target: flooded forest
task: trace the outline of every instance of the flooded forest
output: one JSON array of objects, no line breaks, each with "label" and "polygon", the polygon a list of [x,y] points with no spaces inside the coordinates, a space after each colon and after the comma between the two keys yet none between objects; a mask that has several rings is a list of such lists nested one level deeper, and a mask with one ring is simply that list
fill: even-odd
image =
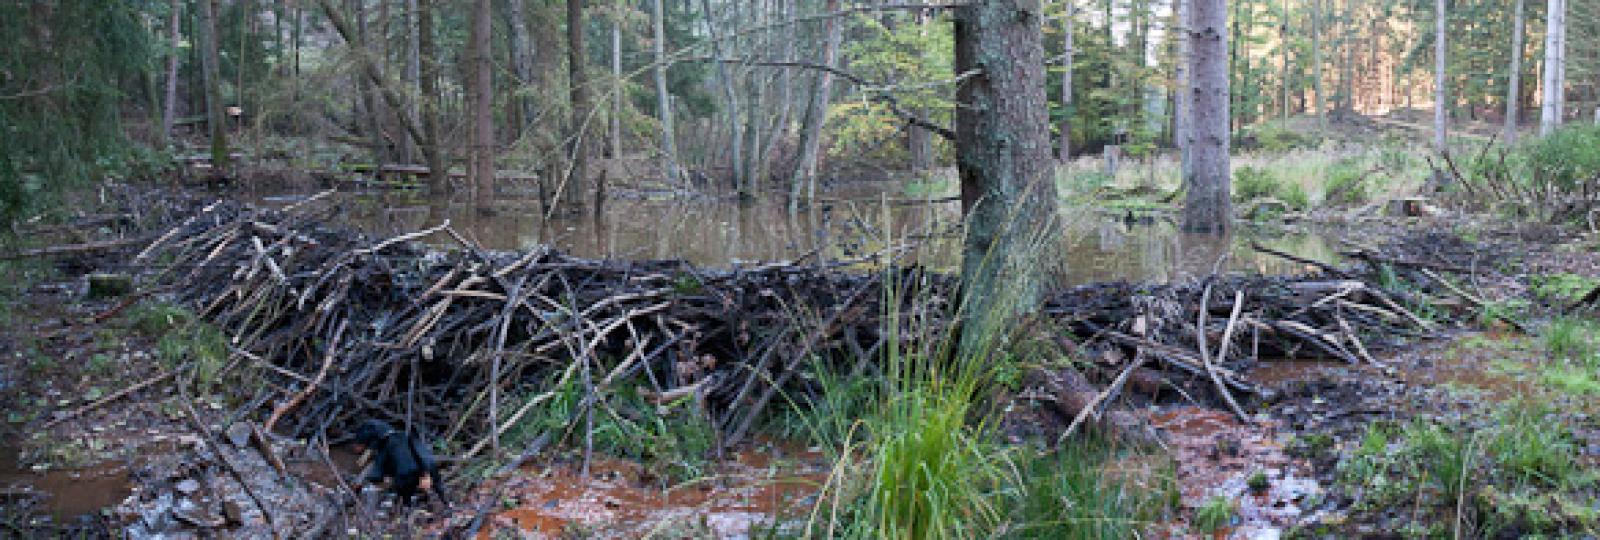
[{"label": "flooded forest", "polygon": [[959,539],[1600,538],[1600,0],[5,0],[0,11],[0,538]]}]

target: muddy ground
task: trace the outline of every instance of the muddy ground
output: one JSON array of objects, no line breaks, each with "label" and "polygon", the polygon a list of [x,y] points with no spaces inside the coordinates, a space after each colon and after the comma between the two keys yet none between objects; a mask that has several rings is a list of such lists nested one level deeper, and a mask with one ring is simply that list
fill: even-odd
[{"label": "muddy ground", "polygon": [[[768,437],[712,459],[687,480],[638,463],[603,457],[588,464],[572,449],[556,449],[508,474],[492,475],[462,467],[450,471],[457,498],[453,507],[397,508],[378,493],[354,494],[344,480],[359,469],[350,452],[249,432],[254,419],[225,417],[250,396],[224,388],[190,396],[170,381],[197,381],[199,374],[175,372],[178,357],[209,354],[228,359],[226,342],[161,304],[162,295],[91,297],[87,274],[119,265],[120,251],[4,260],[4,324],[0,331],[0,407],[7,411],[0,444],[0,528],[16,536],[207,537],[336,536],[377,531],[424,537],[477,522],[482,537],[733,537],[803,535],[814,518],[816,490],[834,470],[822,449]],[[1271,392],[1247,407],[1248,418],[1167,395],[1133,409],[1163,438],[1158,458],[1171,464],[1179,500],[1148,531],[1171,538],[1379,537],[1515,537],[1532,533],[1592,535],[1597,525],[1600,435],[1590,398],[1600,393],[1595,367],[1551,347],[1548,317],[1582,292],[1582,286],[1540,293],[1546,275],[1598,276],[1594,236],[1498,230],[1494,224],[1438,220],[1372,226],[1353,241],[1367,243],[1409,227],[1428,228],[1463,239],[1456,246],[1514,242],[1519,246],[1514,269],[1490,272],[1471,284],[1479,297],[1517,309],[1515,325],[1499,320],[1488,307],[1463,305],[1436,335],[1409,339],[1407,346],[1364,366],[1289,358],[1262,362],[1247,373]],[[133,233],[132,228],[39,226],[20,249]],[[1458,469],[1441,468],[1430,451],[1438,446],[1468,460]],[[1041,427],[1031,444],[1049,444],[1055,427]],[[1543,433],[1538,452],[1518,446]],[[1440,481],[1445,470],[1457,470],[1457,482]],[[1035,406],[1018,398],[1017,411]]]}]

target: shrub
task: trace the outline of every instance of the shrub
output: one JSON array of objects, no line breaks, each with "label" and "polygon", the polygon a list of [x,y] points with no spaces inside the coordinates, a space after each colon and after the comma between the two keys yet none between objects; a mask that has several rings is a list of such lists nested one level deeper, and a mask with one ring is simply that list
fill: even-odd
[{"label": "shrub", "polygon": [[1270,172],[1264,169],[1251,166],[1242,166],[1235,171],[1233,184],[1235,201],[1246,201],[1264,197],[1271,197],[1277,195],[1281,188],[1278,179]]},{"label": "shrub", "polygon": [[1334,205],[1350,205],[1366,203],[1371,197],[1370,188],[1368,184],[1366,172],[1361,169],[1359,162],[1353,159],[1345,159],[1337,162],[1328,169],[1324,199],[1327,204]]}]

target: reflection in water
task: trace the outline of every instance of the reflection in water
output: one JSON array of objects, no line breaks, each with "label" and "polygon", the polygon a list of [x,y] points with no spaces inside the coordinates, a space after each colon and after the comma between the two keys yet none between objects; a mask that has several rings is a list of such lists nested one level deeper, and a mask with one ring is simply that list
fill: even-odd
[{"label": "reflection in water", "polygon": [[[792,212],[779,197],[745,204],[729,200],[620,198],[610,199],[601,212],[544,217],[533,199],[500,199],[486,213],[467,205],[433,201],[418,192],[342,193],[342,219],[376,236],[396,235],[436,225],[446,218],[464,235],[490,249],[520,250],[547,243],[579,257],[629,259],[680,259],[709,267],[741,262],[790,260],[809,255],[823,261],[851,260],[905,244],[918,244],[902,261],[919,263],[936,269],[953,270],[960,266],[959,205],[953,202],[930,203],[889,201],[878,194],[835,200]],[[1275,236],[1246,228],[1230,238],[1180,233],[1172,223],[1159,218],[1148,224],[1116,219],[1091,207],[1066,209],[1067,225],[1058,244],[1045,248],[1060,255],[1048,258],[1060,285],[1114,280],[1167,281],[1211,273],[1213,269],[1293,274],[1306,268],[1249,249],[1251,240],[1312,259],[1330,260],[1334,256],[1321,236],[1302,233]],[[261,199],[268,204],[285,204],[299,197],[281,196]],[[447,247],[454,242],[444,234],[425,240]]]}]

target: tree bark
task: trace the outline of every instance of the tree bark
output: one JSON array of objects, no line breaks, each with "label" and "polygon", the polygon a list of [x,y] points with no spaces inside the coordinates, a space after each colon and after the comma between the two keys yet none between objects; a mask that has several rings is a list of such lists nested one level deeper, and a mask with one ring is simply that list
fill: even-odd
[{"label": "tree bark", "polygon": [[1564,94],[1564,66],[1565,62],[1564,47],[1566,20],[1566,0],[1547,0],[1547,21],[1542,85],[1543,89],[1540,130],[1541,137],[1548,135],[1561,125]]},{"label": "tree bark", "polygon": [[[511,68],[518,88],[525,88],[535,83],[533,50],[526,15],[525,0],[508,0],[507,5],[509,18],[512,64]],[[513,93],[514,109],[516,113],[515,130],[511,139],[521,138],[527,125],[535,116],[534,106],[531,99],[520,95],[521,91]]]},{"label": "tree bark", "polygon": [[1441,156],[1447,153],[1448,99],[1446,88],[1448,59],[1447,34],[1447,0],[1435,0],[1435,62],[1434,115],[1434,151]]},{"label": "tree bark", "polygon": [[492,198],[495,180],[494,157],[495,152],[493,103],[491,46],[492,20],[492,0],[474,0],[469,33],[469,54],[471,62],[471,86],[469,93],[471,112],[471,150],[468,175],[470,183],[473,187],[475,202],[485,203]]},{"label": "tree bark", "polygon": [[167,57],[163,110],[162,108],[160,141],[162,147],[166,147],[170,140],[172,128],[175,121],[180,58],[179,53],[181,41],[181,22],[182,0],[171,0],[168,25],[171,50]]},{"label": "tree bark", "polygon": [[[623,110],[623,79],[621,59],[621,35],[622,11],[626,5],[619,0],[612,3],[612,13],[610,43],[611,47],[610,54],[612,81],[612,95],[608,126],[608,156],[614,161],[621,157],[622,151],[621,118]],[[605,171],[596,180],[595,192],[596,208],[598,210],[606,198],[608,178]],[[607,171],[612,170],[608,166]]]},{"label": "tree bark", "polygon": [[1192,0],[1176,0],[1174,14],[1176,19],[1175,30],[1178,34],[1177,45],[1179,51],[1177,55],[1175,79],[1177,89],[1174,94],[1174,123],[1173,140],[1179,151],[1180,163],[1180,170],[1187,171],[1190,167],[1191,153],[1189,143],[1189,133],[1193,124],[1193,94],[1190,90],[1193,74],[1188,70],[1192,53],[1189,36],[1192,23],[1191,10]]},{"label": "tree bark", "polygon": [[214,0],[198,0],[201,20],[197,31],[201,53],[202,73],[213,169],[219,172],[227,171],[229,167],[229,155],[226,126],[220,87],[219,61]]},{"label": "tree bark", "polygon": [[955,7],[954,25],[955,73],[980,72],[957,86],[955,124],[957,164],[966,230],[962,251],[962,307],[965,318],[961,340],[964,351],[982,351],[1016,313],[1036,305],[1039,289],[1034,270],[1043,242],[1054,237],[1056,191],[1053,181],[1042,41],[1042,10],[1040,0],[993,0]]},{"label": "tree bark", "polygon": [[1074,47],[1074,32],[1076,9],[1073,0],[1064,0],[1065,10],[1062,21],[1063,41],[1063,71],[1061,77],[1061,102],[1063,113],[1058,129],[1059,142],[1057,160],[1064,164],[1071,160],[1071,145],[1073,110],[1073,89],[1072,84],[1075,52]]},{"label": "tree bark", "polygon": [[568,155],[571,161],[566,181],[560,190],[562,202],[568,206],[568,210],[576,210],[582,207],[588,187],[589,175],[588,145],[584,141],[587,130],[587,121],[592,108],[586,66],[584,0],[567,0],[566,12],[568,51],[570,117],[567,144]]},{"label": "tree bark", "polygon": [[1515,144],[1518,134],[1518,123],[1521,64],[1524,46],[1525,8],[1525,0],[1515,0],[1513,36],[1509,69],[1503,133],[1503,138],[1506,144]]},{"label": "tree bark", "polygon": [[736,191],[741,198],[749,196],[747,183],[743,176],[743,145],[744,141],[741,126],[738,98],[735,91],[733,77],[722,53],[724,49],[718,30],[718,23],[714,19],[709,0],[701,0],[701,6],[706,19],[708,35],[716,65],[718,82],[723,94],[728,134],[730,157],[729,162],[729,173]]},{"label": "tree bark", "polygon": [[356,0],[346,3],[355,19],[356,37],[357,41],[353,46],[362,49],[357,53],[368,58],[374,58],[374,69],[378,75],[377,80],[370,81],[360,73],[354,74],[354,81],[358,89],[360,108],[364,110],[361,125],[366,129],[373,162],[380,169],[387,161],[386,142],[383,132],[382,111],[377,94],[376,85],[378,80],[383,80],[383,55],[374,52],[365,7],[365,1]]},{"label": "tree bark", "polygon": [[437,86],[438,68],[433,19],[433,0],[417,0],[417,10],[416,14],[419,62],[418,91],[420,95],[420,112],[422,128],[425,140],[417,141],[422,150],[429,169],[429,189],[431,194],[440,195],[448,191],[448,172],[440,135],[439,92]]},{"label": "tree bark", "polygon": [[1230,195],[1231,177],[1229,151],[1230,142],[1229,41],[1227,26],[1228,12],[1225,0],[1191,0],[1190,13],[1190,92],[1193,106],[1190,130],[1190,167],[1183,172],[1187,189],[1182,228],[1191,232],[1225,233],[1231,228],[1232,214]]},{"label": "tree bark", "polygon": [[1312,4],[1311,12],[1312,20],[1311,38],[1312,58],[1312,75],[1315,99],[1315,108],[1319,124],[1325,125],[1327,113],[1326,96],[1324,86],[1323,73],[1322,36],[1324,30],[1322,21],[1323,13],[1323,0],[1311,0]]},{"label": "tree bark", "polygon": [[680,178],[678,171],[678,160],[673,113],[673,106],[667,83],[667,75],[666,36],[664,18],[664,0],[651,0],[654,41],[653,46],[655,60],[654,79],[657,98],[657,113],[660,124],[662,144],[661,153],[661,174],[668,180],[669,184],[677,184]]},{"label": "tree bark", "polygon": [[[828,112],[833,76],[828,70],[817,75],[816,82],[809,97],[802,125],[796,164],[792,177],[791,204],[802,199],[810,201],[815,199],[816,183],[822,131]],[[832,69],[837,64],[837,52],[841,39],[841,26],[833,16],[823,22],[824,45],[821,54],[821,64]],[[824,8],[826,12],[838,11],[840,0],[827,0]]]}]

